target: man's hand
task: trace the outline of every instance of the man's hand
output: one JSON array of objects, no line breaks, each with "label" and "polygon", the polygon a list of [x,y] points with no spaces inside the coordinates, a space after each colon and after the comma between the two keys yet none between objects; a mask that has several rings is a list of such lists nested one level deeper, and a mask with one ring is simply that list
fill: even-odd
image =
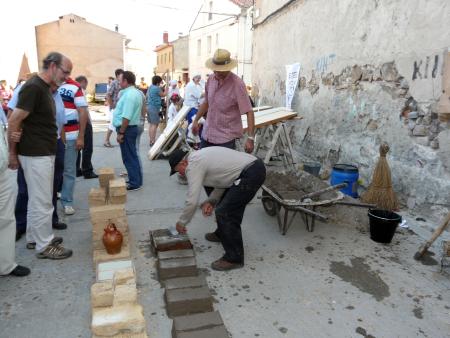
[{"label": "man's hand", "polygon": [[123,134],[119,134],[118,132],[117,137],[117,142],[120,144],[124,142],[124,136]]},{"label": "man's hand", "polygon": [[205,202],[202,206],[202,210],[203,216],[208,217],[206,216],[211,216],[214,210],[214,206],[209,202]]},{"label": "man's hand", "polygon": [[198,122],[194,119],[194,121],[192,123],[192,132],[194,135],[198,135],[199,131],[199,126]]},{"label": "man's hand", "polygon": [[254,149],[254,140],[248,139],[247,140],[245,144],[245,152],[250,153],[252,153]]},{"label": "man's hand", "polygon": [[11,154],[10,152],[9,157],[9,161],[8,168],[12,170],[17,170],[19,167],[20,163],[17,154]]},{"label": "man's hand", "polygon": [[179,234],[186,234],[187,232],[187,230],[185,226],[179,223],[176,223],[176,230],[177,230]]},{"label": "man's hand", "polygon": [[15,132],[12,132],[10,138],[11,136],[11,140],[16,143],[19,143],[21,138],[22,132],[23,131],[19,131]]},{"label": "man's hand", "polygon": [[84,137],[82,138],[78,137],[76,141],[76,149],[78,150],[82,150],[84,147]]}]

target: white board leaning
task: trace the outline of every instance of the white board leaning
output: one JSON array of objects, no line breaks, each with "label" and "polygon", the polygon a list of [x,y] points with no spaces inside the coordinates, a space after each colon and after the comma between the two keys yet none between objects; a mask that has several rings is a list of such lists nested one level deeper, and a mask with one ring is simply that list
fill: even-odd
[{"label": "white board leaning", "polygon": [[297,86],[299,77],[300,69],[300,63],[295,63],[291,65],[286,65],[286,107],[287,109],[291,109],[291,105]]},{"label": "white board leaning", "polygon": [[183,106],[176,116],[171,124],[166,126],[164,130],[157,139],[154,144],[150,149],[148,153],[148,159],[153,160],[164,150],[168,142],[169,142],[173,135],[183,123],[188,113],[192,108],[188,106]]}]

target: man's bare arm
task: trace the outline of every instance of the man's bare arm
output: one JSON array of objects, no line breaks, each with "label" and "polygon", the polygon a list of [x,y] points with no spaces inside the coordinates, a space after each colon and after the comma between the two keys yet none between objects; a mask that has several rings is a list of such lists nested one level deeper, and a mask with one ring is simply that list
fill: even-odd
[{"label": "man's bare arm", "polygon": [[87,107],[79,107],[77,109],[79,117],[79,134],[77,140],[77,148],[80,149],[84,148],[84,138],[86,126],[88,119],[88,115],[89,113]]},{"label": "man's bare arm", "polygon": [[199,119],[205,115],[208,110],[208,104],[205,100],[199,107],[199,109],[192,123],[192,132],[194,135],[198,135],[199,131],[199,128],[198,123]]},{"label": "man's bare arm", "polygon": [[8,132],[9,154],[9,168],[14,170],[19,168],[19,164],[17,150],[17,143],[13,141],[13,137],[14,133],[20,132],[23,120],[29,115],[29,112],[18,108],[15,108],[11,114],[8,120]]}]

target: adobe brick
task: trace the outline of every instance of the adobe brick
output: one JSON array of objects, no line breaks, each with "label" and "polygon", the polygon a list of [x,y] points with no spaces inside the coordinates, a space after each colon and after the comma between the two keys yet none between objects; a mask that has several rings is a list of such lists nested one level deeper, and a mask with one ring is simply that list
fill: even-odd
[{"label": "adobe brick", "polygon": [[166,308],[169,317],[173,318],[174,317],[205,312],[212,312],[213,310],[212,298],[209,289],[206,287],[194,288],[188,288],[169,290],[165,291]]},{"label": "adobe brick", "polygon": [[196,288],[200,287],[207,286],[207,284],[205,276],[201,274],[197,275],[199,276],[189,277],[173,278],[165,280],[163,284],[166,290],[169,290],[185,288]]},{"label": "adobe brick", "polygon": [[181,258],[165,260],[158,260],[157,264],[158,276],[160,280],[165,280],[170,278],[183,277],[198,276],[198,270],[194,256],[189,258]]},{"label": "adobe brick", "polygon": [[138,304],[127,304],[125,305],[115,306],[107,308],[94,308],[92,311],[92,323],[91,327],[94,335],[103,336],[111,336],[123,333],[141,333],[145,331],[145,319],[144,319],[142,306]]},{"label": "adobe brick", "polygon": [[162,251],[158,252],[158,259],[161,260],[173,259],[182,258],[187,258],[194,257],[195,255],[194,251],[191,249],[185,249],[183,250],[178,250]]},{"label": "adobe brick", "polygon": [[224,325],[220,326],[219,326],[211,328],[205,329],[186,332],[182,332],[178,333],[177,334],[174,338],[223,338],[228,338],[230,337]]}]

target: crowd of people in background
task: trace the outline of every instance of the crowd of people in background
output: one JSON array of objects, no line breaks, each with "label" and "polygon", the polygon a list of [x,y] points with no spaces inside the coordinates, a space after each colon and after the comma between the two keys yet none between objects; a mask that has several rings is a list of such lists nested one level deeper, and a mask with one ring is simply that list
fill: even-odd
[{"label": "crowd of people in background", "polygon": [[[2,186],[0,194],[0,275],[24,276],[30,273],[29,269],[15,263],[14,233],[16,242],[26,233],[26,249],[35,250],[39,259],[64,259],[72,256],[72,251],[63,246],[63,238],[54,234],[54,230],[67,230],[67,225],[59,220],[57,202],[59,198],[64,214],[68,216],[75,214],[74,193],[77,177],[88,179],[97,178],[92,162],[93,148],[93,129],[86,96],[88,78],[83,75],[71,78],[73,65],[69,58],[57,52],[52,52],[43,60],[41,72],[29,74],[13,89],[4,81],[0,81],[0,123],[7,126],[7,143],[4,127],[0,128],[0,182]],[[242,136],[241,114],[248,114],[249,136],[244,148],[248,153],[253,151],[254,122],[251,104],[245,86],[239,77],[228,71],[216,71],[203,82],[200,74],[194,74],[185,87],[180,80],[170,80],[154,75],[149,86],[142,77],[138,84],[134,73],[117,68],[114,78],[109,78],[106,98],[109,122],[103,145],[112,149],[111,137],[115,132],[126,171],[120,175],[127,176],[127,190],[132,191],[141,189],[143,185],[143,171],[139,151],[140,142],[146,119],[149,125],[149,147],[155,144],[159,124],[162,120],[170,128],[183,106],[187,107],[186,120],[188,124],[187,141],[195,149],[217,146],[235,149],[235,139]],[[208,240],[218,241],[226,235],[219,230],[206,236]],[[15,173],[17,184],[11,184],[10,174]]]}]

